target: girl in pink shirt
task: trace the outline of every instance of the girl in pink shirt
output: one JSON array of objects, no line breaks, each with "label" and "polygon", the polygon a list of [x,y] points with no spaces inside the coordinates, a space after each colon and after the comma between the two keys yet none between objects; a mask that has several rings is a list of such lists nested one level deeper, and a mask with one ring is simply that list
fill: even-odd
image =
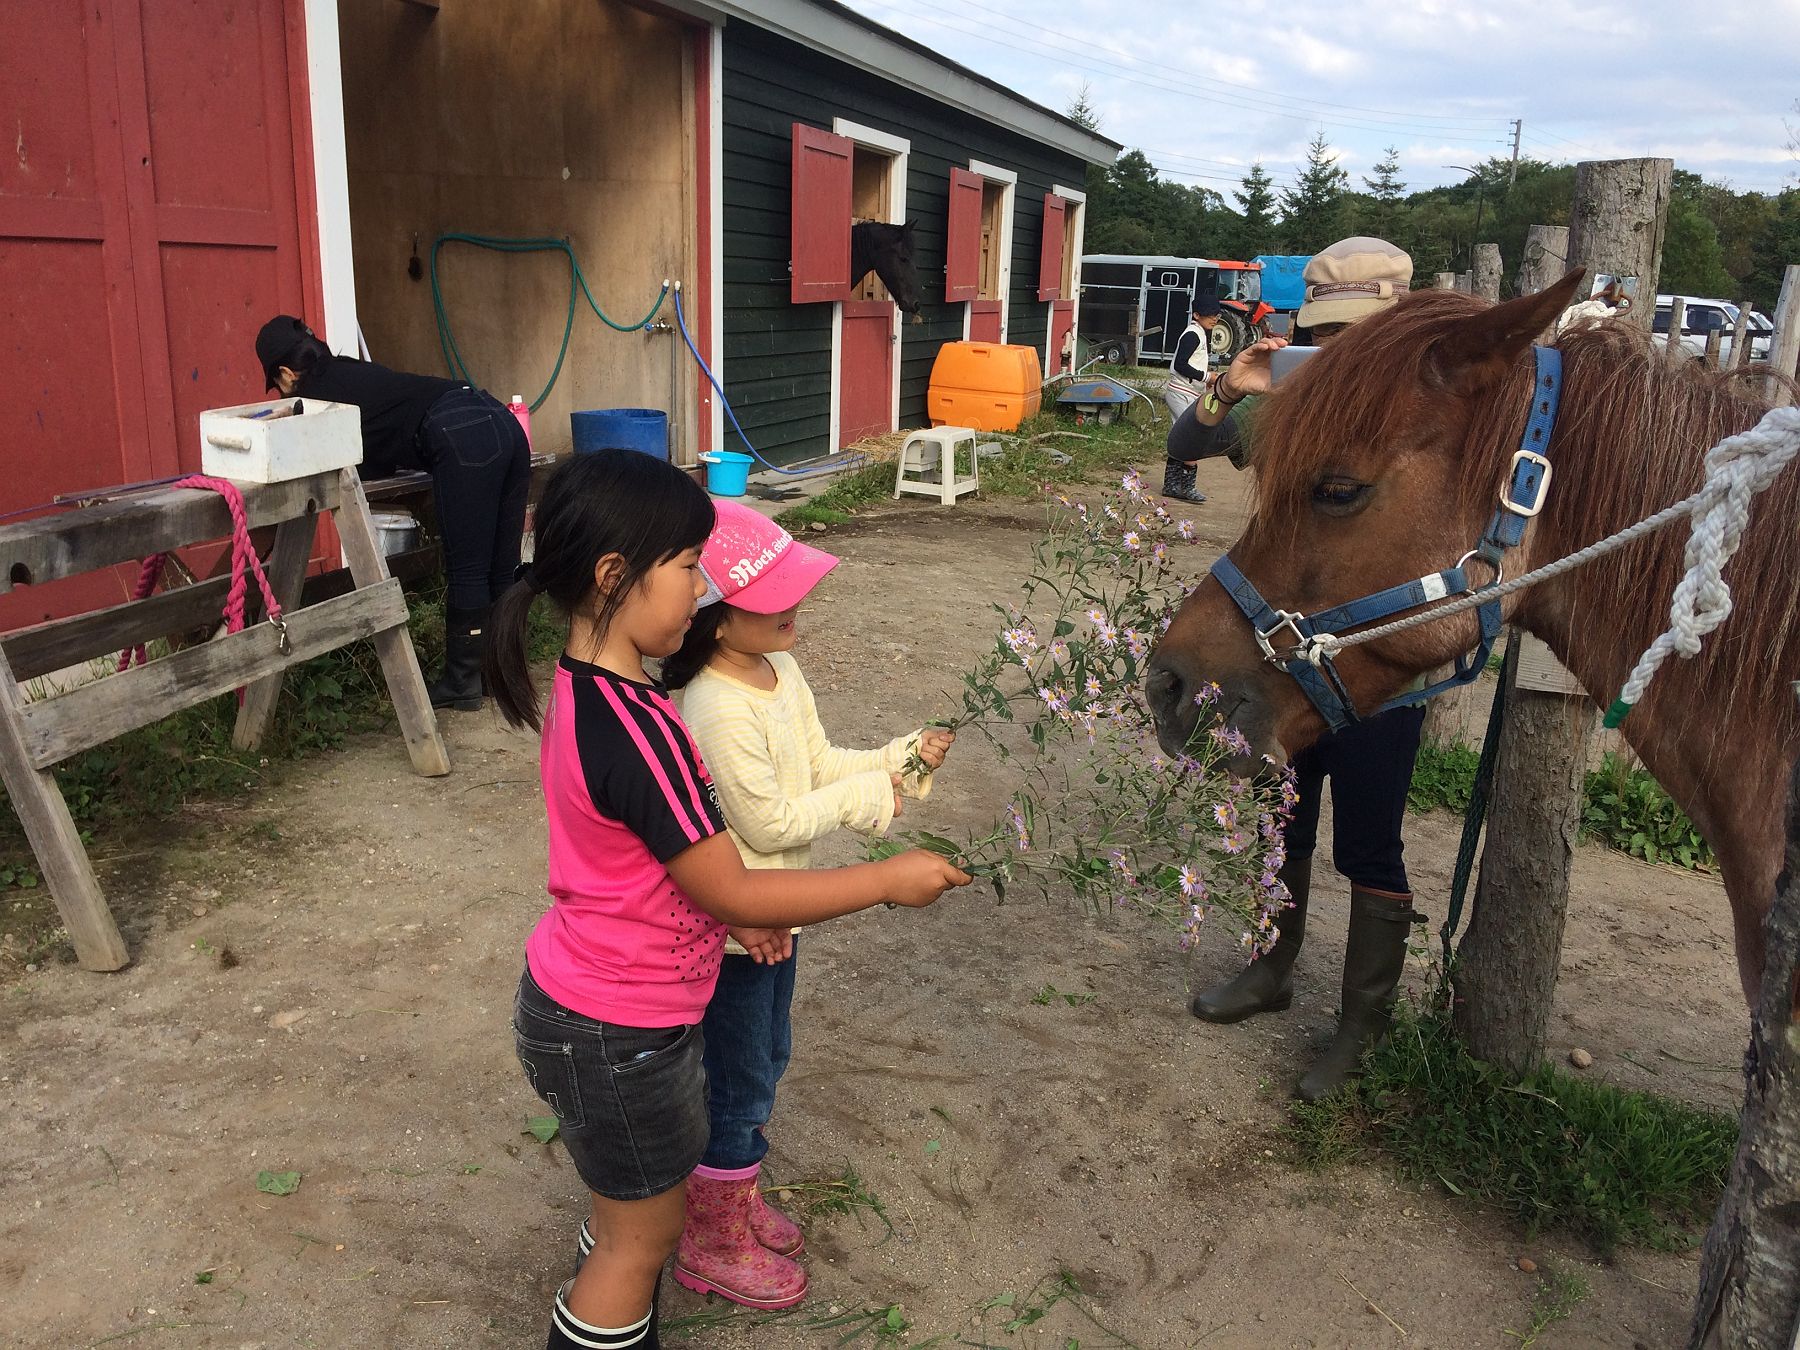
[{"label": "girl in pink shirt", "polygon": [[[555,1297],[547,1350],[654,1350],[658,1345],[654,1291],[683,1228],[686,1178],[700,1162],[708,1141],[707,1093],[699,1025],[716,980],[725,926],[770,930],[810,924],[885,902],[921,907],[970,878],[938,856],[916,850],[882,862],[823,871],[748,871],[725,831],[709,775],[665,689],[645,672],[644,661],[678,649],[705,587],[697,562],[715,518],[711,500],[679,469],[636,451],[607,451],[571,458],[551,477],[536,513],[536,559],[497,604],[490,627],[485,677],[507,721],[541,730],[541,774],[549,826],[549,908],[530,937],[513,1019],[517,1052],[532,1086],[557,1115],[570,1158],[593,1198],[580,1243],[589,1255]],[[547,594],[569,617],[569,637],[542,713],[526,656],[526,618],[538,594]],[[750,1196],[742,1195],[736,1220],[748,1225]]]}]

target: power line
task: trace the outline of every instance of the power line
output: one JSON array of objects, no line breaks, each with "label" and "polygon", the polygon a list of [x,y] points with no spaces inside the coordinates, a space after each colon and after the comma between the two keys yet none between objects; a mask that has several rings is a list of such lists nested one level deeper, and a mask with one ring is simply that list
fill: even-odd
[{"label": "power line", "polygon": [[[1245,97],[1211,96],[1174,83],[1141,77],[1135,69],[1099,59],[1086,50],[1074,51],[1029,37],[1020,38],[1040,51],[1004,41],[985,32],[953,24],[944,19],[932,19],[940,28],[1027,56],[1057,58],[1064,65],[1079,72],[1085,69],[1067,58],[1078,57],[1097,67],[1115,72],[1128,83],[1201,102],[1283,118],[1315,126],[1329,126],[1347,130],[1374,131],[1390,135],[1410,128],[1375,123],[1356,118],[1326,118],[1290,111],[1284,106],[1264,106]],[[1468,144],[1499,145],[1506,143],[1497,137],[1479,137],[1453,134],[1437,128],[1413,127],[1412,134]],[[926,0],[912,0],[913,5],[931,9],[955,18],[958,12]],[[909,18],[918,18],[910,9],[897,11]]]},{"label": "power line", "polygon": [[[1208,72],[1207,83],[1248,91],[1264,98],[1277,98],[1286,103],[1308,104],[1328,109],[1351,112],[1411,125],[1435,122],[1461,125],[1468,129],[1484,128],[1513,120],[1494,116],[1416,114],[1344,104],[1281,92],[1272,92],[1253,85],[1224,79]],[[1087,47],[1083,40],[1073,35],[1045,25],[1026,22],[1015,15],[972,0],[962,0],[964,7],[983,11],[1016,25],[1044,33],[1075,44],[1075,51],[1085,53]],[[1139,68],[1145,64],[1127,53],[1111,53]]]}]

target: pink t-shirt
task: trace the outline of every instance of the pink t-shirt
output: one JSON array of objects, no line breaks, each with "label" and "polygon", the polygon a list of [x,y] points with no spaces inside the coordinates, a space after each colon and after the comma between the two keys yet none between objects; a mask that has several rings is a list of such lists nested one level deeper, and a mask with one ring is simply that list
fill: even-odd
[{"label": "pink t-shirt", "polygon": [[606,1022],[646,1029],[699,1023],[717,980],[725,927],[693,905],[669,874],[666,864],[684,850],[725,828],[712,783],[693,741],[662,686],[631,681],[564,655],[559,663],[541,738],[541,774],[549,827],[548,889],[554,901],[527,941],[527,962],[533,977],[546,994],[575,1012]]}]

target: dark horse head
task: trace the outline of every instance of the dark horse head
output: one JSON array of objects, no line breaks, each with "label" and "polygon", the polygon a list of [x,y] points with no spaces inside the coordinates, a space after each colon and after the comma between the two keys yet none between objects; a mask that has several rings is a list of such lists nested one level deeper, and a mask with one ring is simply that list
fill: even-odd
[{"label": "dark horse head", "polygon": [[855,286],[873,269],[900,309],[918,320],[920,315],[921,288],[913,259],[912,238],[914,223],[894,224],[873,221],[856,223],[852,228],[851,285]]}]

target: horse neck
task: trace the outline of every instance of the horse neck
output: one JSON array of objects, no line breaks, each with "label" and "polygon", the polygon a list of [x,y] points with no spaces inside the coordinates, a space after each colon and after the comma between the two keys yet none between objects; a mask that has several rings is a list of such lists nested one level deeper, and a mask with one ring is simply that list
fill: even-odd
[{"label": "horse neck", "polygon": [[867,221],[853,225],[851,233],[851,287],[857,286],[875,265],[872,227]]},{"label": "horse neck", "polygon": [[[1764,858],[1779,855],[1779,812],[1745,811],[1745,803],[1780,801],[1787,767],[1800,747],[1800,716],[1787,682],[1800,668],[1800,628],[1793,576],[1800,494],[1791,470],[1758,501],[1737,559],[1725,575],[1734,592],[1735,613],[1692,660],[1668,659],[1622,728],[1626,740],[1711,841],[1730,870],[1761,874]],[[1706,449],[1759,420],[1761,409],[1707,389],[1688,372],[1672,372],[1658,356],[1632,352],[1630,358],[1653,363],[1642,380],[1620,379],[1619,348],[1601,346],[1584,362],[1579,339],[1571,347],[1559,424],[1552,445],[1553,476],[1549,498],[1517,569],[1545,565],[1637,522],[1699,488]],[[1680,523],[1524,594],[1512,618],[1545,641],[1602,707],[1611,702],[1648,644],[1667,627],[1671,595],[1686,571],[1687,525]]]}]

